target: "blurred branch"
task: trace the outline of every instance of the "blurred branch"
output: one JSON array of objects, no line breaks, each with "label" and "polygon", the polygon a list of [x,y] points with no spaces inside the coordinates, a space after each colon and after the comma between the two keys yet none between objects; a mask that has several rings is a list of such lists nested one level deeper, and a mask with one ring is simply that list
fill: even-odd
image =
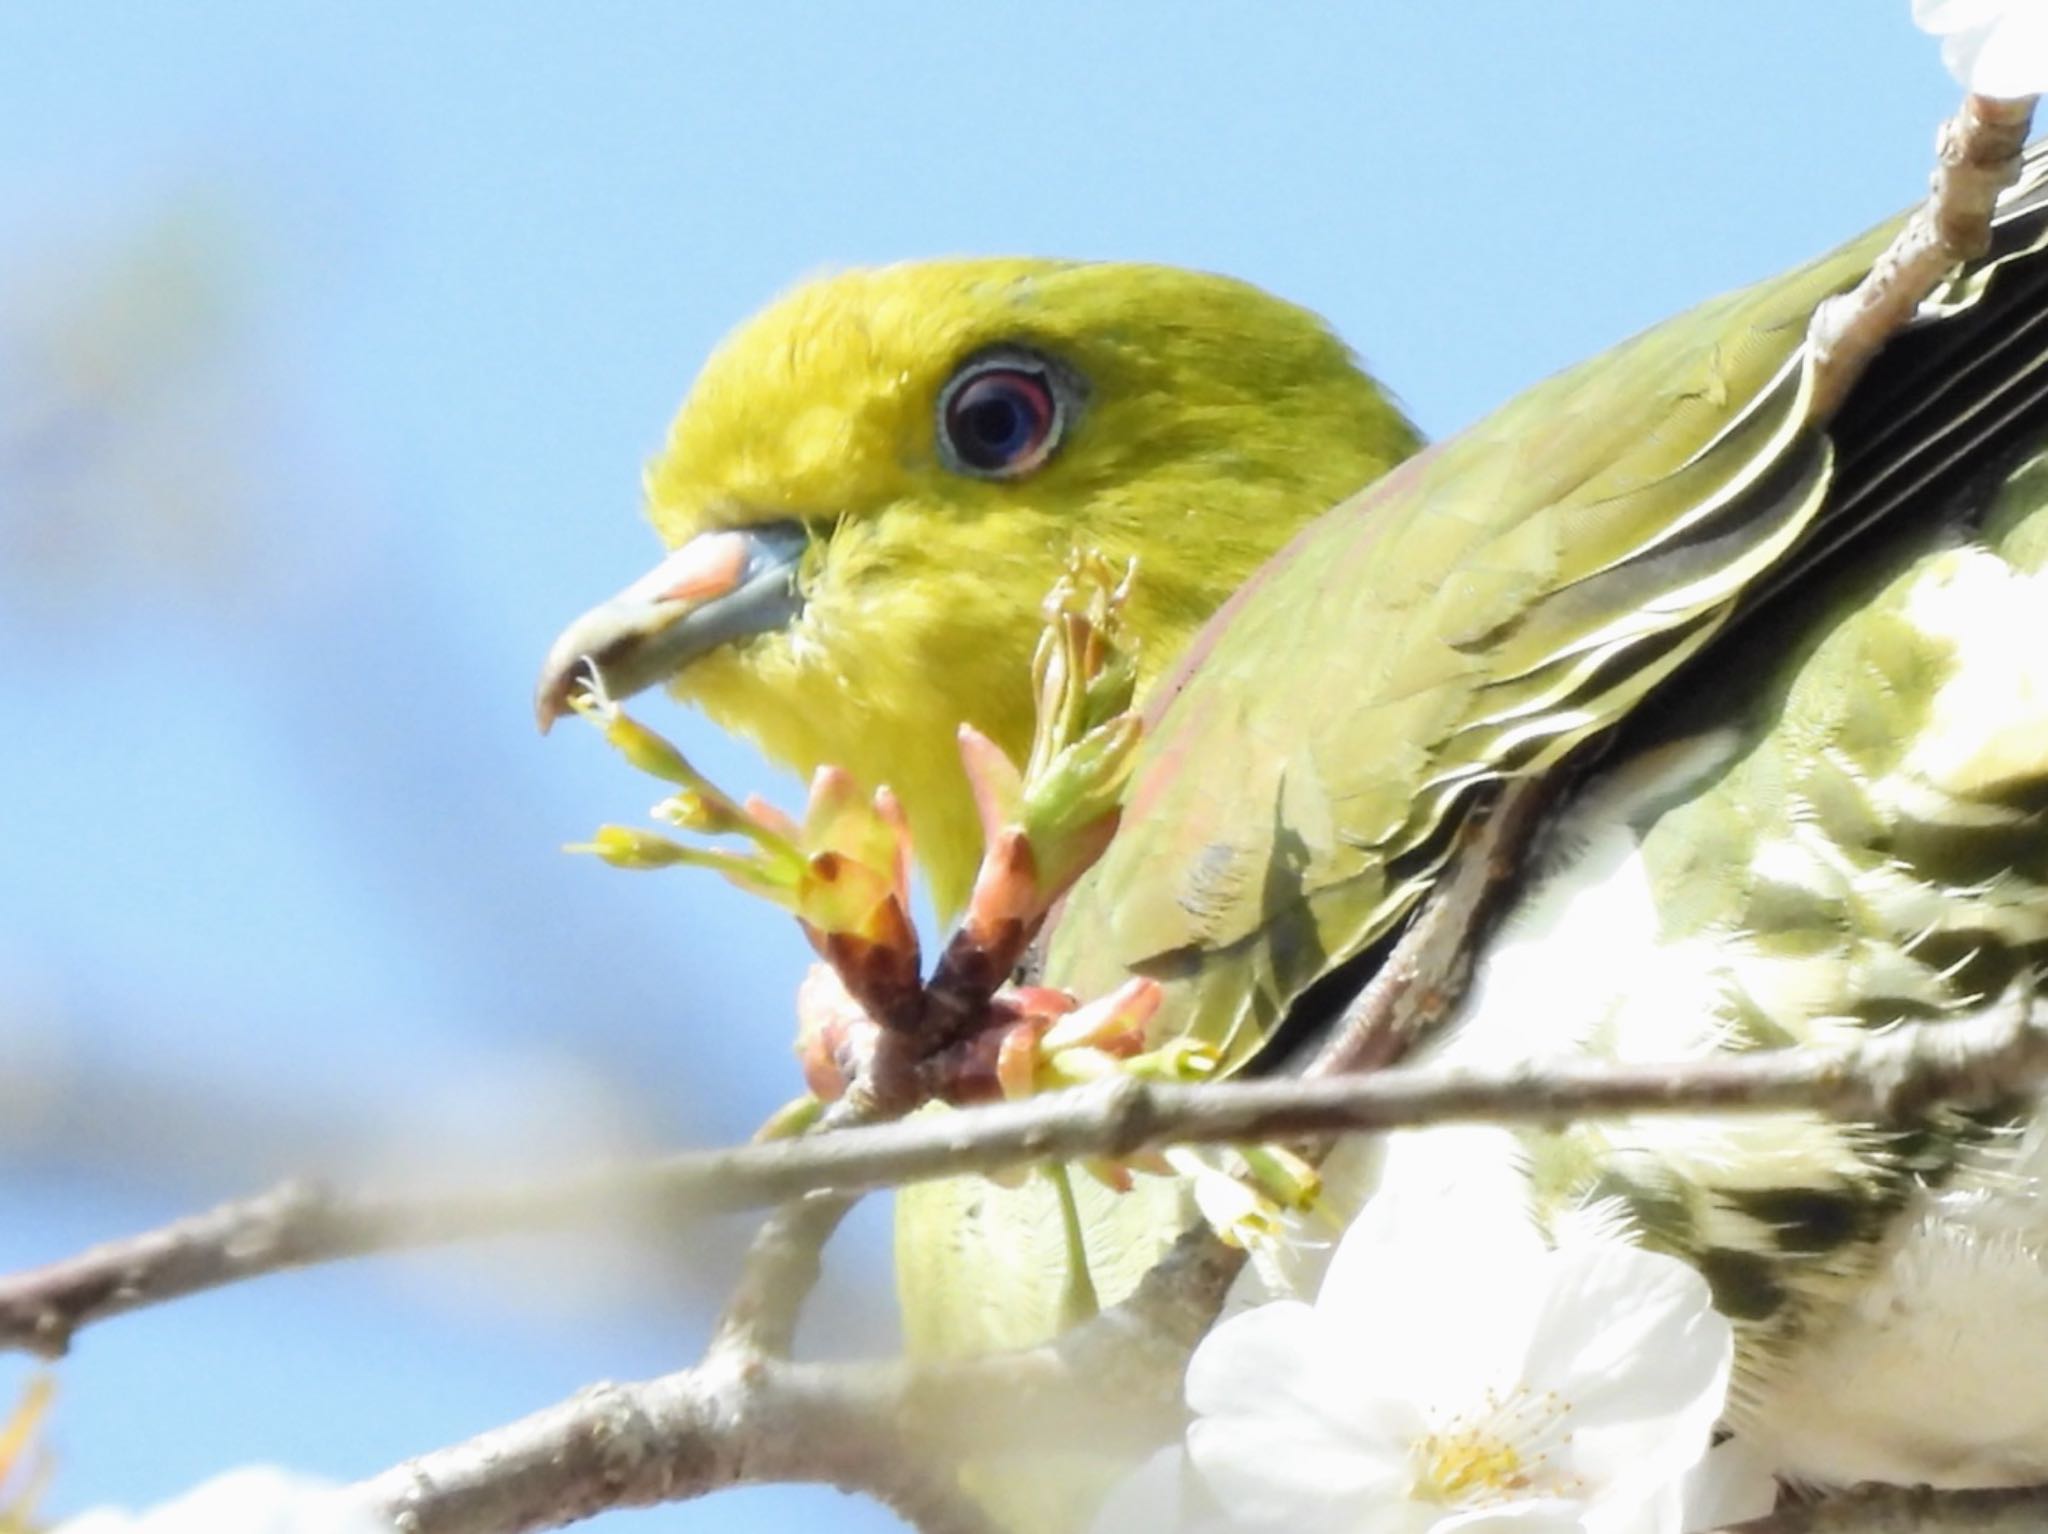
[{"label": "blurred branch", "polygon": [[1620,1114],[1810,1110],[1850,1120],[1894,1121],[1936,1103],[1991,1105],[2048,1080],[2048,1023],[2019,1006],[1969,1021],[1912,1025],[1851,1045],[1647,1064],[1568,1060],[1490,1070],[1409,1067],[1364,1075],[1175,1086],[1124,1076],[1036,1098],[785,1141],[671,1156],[513,1184],[452,1192],[340,1195],[299,1183],[0,1280],[0,1347],[58,1354],[81,1325],[277,1270],[388,1251],[634,1218],[668,1220],[753,1208],[827,1190],[843,1193],[1090,1156],[1122,1160],[1171,1145],[1281,1141],[1334,1133],[1403,1129],[1448,1122],[1547,1123]]}]

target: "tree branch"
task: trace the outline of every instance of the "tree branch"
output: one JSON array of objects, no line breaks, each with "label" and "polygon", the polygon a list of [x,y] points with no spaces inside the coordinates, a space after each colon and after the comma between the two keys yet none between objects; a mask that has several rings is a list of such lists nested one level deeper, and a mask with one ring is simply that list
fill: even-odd
[{"label": "tree branch", "polygon": [[747,1251],[739,1280],[713,1329],[711,1353],[748,1352],[782,1359],[790,1354],[802,1307],[822,1274],[822,1251],[861,1195],[819,1190],[779,1206],[760,1227]]},{"label": "tree branch", "polygon": [[1504,784],[1496,800],[1469,828],[1466,839],[1385,960],[1347,1006],[1303,1074],[1313,1077],[1377,1070],[1399,1061],[1410,1047],[1448,1017],[1465,992],[1473,961],[1522,865],[1522,857],[1539,827],[1542,811],[1554,799],[1557,783],[1546,778],[1521,778]]},{"label": "tree branch", "polygon": [[1201,1229],[1187,1233],[1125,1301],[1040,1347],[953,1361],[798,1364],[753,1353],[742,1340],[714,1349],[694,1368],[635,1385],[604,1384],[474,1439],[417,1457],[354,1487],[406,1534],[520,1534],[580,1520],[609,1509],[688,1499],[745,1483],[820,1482],[873,1496],[929,1534],[981,1534],[993,1525],[956,1490],[960,1462],[1001,1450],[1147,1450],[1179,1433],[1186,1417],[1180,1386],[1187,1357],[1212,1322],[1240,1260]]},{"label": "tree branch", "polygon": [[2035,1534],[2048,1524],[2048,1486],[1957,1490],[1867,1485],[1842,1495],[1781,1508],[1765,1516],[1722,1530],[1720,1534]]},{"label": "tree branch", "polygon": [[875,1497],[928,1534],[993,1534],[995,1527],[957,1485],[953,1464],[909,1449],[897,1428],[896,1393],[886,1377],[858,1366],[802,1366],[768,1360],[712,1357],[694,1368],[638,1384],[594,1385],[569,1400],[460,1444],[420,1455],[356,1487],[404,1534],[515,1534],[561,1526],[616,1508],[656,1505],[745,1484],[822,1482]]},{"label": "tree branch", "polygon": [[1998,196],[2018,178],[2035,99],[2004,100],[1969,94],[1954,118],[1944,123],[1937,138],[1937,164],[1928,196],[1855,289],[1824,302],[1814,313],[1808,337],[1814,381],[1813,412],[1823,418],[1831,415],[1883,345],[1908,321],[1918,307],[1959,263],[1982,255],[1988,247],[1991,216]]},{"label": "tree branch", "polygon": [[78,1328],[100,1319],[270,1272],[375,1253],[632,1218],[670,1220],[758,1207],[822,1190],[846,1193],[1088,1155],[1124,1157],[1174,1144],[1259,1142],[1463,1121],[1545,1123],[1618,1114],[1811,1110],[1842,1118],[1887,1121],[1939,1101],[1981,1107],[2048,1080],[2048,1024],[2016,1008],[2009,1017],[1908,1026],[1855,1044],[1649,1064],[1567,1060],[1482,1071],[1409,1066],[1371,1074],[1179,1086],[1119,1077],[1068,1092],[782,1142],[676,1155],[520,1184],[432,1194],[338,1195],[299,1183],[0,1280],[0,1347],[58,1355]]},{"label": "tree branch", "polygon": [[[814,1189],[779,1206],[758,1229],[745,1254],[740,1277],[714,1326],[707,1356],[752,1354],[773,1358],[789,1356],[803,1307],[822,1275],[822,1251],[862,1195]],[[827,1108],[813,1133],[841,1132],[875,1120],[879,1111],[866,1079],[856,1081],[846,1096]]]}]

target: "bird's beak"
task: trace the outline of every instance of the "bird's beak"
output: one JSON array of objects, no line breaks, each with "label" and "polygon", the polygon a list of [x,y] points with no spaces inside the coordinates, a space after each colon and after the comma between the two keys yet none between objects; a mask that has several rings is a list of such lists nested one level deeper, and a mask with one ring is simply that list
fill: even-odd
[{"label": "bird's beak", "polygon": [[570,624],[553,643],[542,669],[535,696],[536,719],[543,734],[596,676],[609,697],[624,698],[670,678],[691,660],[727,642],[786,625],[802,608],[797,569],[809,537],[800,523],[787,521],[701,533],[676,549],[655,568]]}]

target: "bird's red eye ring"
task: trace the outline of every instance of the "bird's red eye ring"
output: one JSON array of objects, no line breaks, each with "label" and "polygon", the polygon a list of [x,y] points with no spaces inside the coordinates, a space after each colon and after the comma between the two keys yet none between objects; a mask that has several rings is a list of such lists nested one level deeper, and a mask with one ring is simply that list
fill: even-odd
[{"label": "bird's red eye ring", "polygon": [[971,476],[999,479],[1017,477],[1038,468],[1055,450],[1066,424],[1061,382],[1049,365],[1029,353],[1007,350],[972,361],[955,374],[942,392],[938,409],[941,446],[949,467]]}]

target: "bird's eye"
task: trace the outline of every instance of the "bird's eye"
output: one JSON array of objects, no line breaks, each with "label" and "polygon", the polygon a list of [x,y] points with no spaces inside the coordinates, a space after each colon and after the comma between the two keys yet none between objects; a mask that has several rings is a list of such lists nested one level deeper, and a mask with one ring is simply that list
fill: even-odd
[{"label": "bird's eye", "polygon": [[949,467],[976,477],[1003,479],[1027,474],[1045,462],[1057,447],[1066,425],[1065,382],[1047,361],[1017,349],[1006,349],[970,361],[956,373],[941,393],[938,406],[940,443]]}]

